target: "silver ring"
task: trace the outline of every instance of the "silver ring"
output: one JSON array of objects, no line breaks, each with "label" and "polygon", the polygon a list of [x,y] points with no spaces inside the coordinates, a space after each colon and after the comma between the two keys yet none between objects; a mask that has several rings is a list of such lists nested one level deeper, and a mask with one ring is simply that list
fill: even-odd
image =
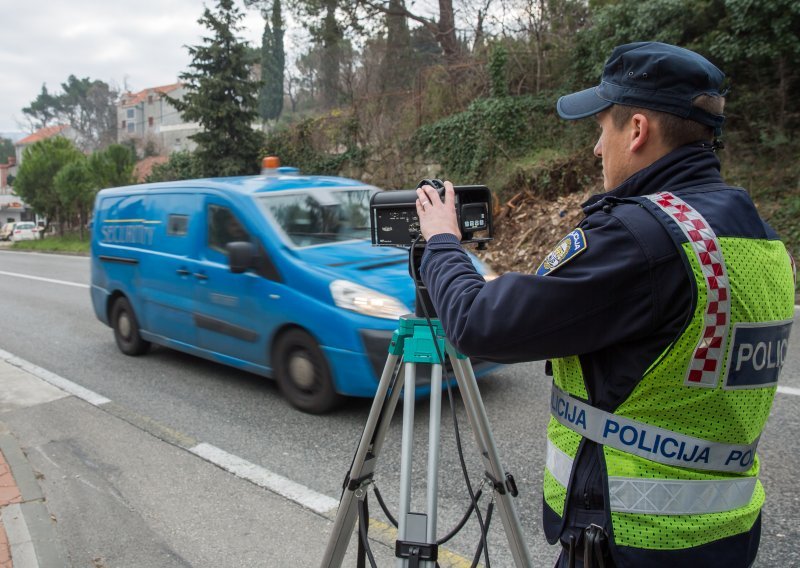
[{"label": "silver ring", "polygon": [[425,200],[427,201],[421,202],[421,207],[424,209],[426,205],[430,204],[430,201],[429,201]]}]

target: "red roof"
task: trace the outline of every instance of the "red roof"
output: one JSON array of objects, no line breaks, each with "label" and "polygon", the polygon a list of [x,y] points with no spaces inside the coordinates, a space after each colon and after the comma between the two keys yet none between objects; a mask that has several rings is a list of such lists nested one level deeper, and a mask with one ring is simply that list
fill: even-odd
[{"label": "red roof", "polygon": [[168,157],[164,156],[150,156],[138,162],[137,163],[134,168],[134,177],[139,182],[144,182],[145,178],[151,173],[154,166],[158,164],[162,164],[168,162]]},{"label": "red roof", "polygon": [[47,139],[59,134],[65,129],[70,126],[66,124],[51,126],[40,129],[28,136],[16,142],[16,146],[28,145],[42,140]]},{"label": "red roof", "polygon": [[136,93],[126,93],[122,99],[122,106],[131,106],[144,101],[148,95],[155,94],[165,94],[175,90],[182,86],[180,82],[177,83],[145,89]]}]

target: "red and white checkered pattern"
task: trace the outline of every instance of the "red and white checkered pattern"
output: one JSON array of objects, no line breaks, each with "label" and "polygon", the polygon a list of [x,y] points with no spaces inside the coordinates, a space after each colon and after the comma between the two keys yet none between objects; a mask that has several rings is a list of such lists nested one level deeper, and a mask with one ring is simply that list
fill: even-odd
[{"label": "red and white checkered pattern", "polygon": [[712,387],[717,385],[722,365],[728,331],[730,324],[730,289],[727,271],[719,242],[714,232],[702,216],[694,209],[682,200],[669,192],[662,192],[648,197],[676,222],[688,239],[700,264],[706,285],[706,304],[703,333],[694,351],[685,380],[685,385]]}]

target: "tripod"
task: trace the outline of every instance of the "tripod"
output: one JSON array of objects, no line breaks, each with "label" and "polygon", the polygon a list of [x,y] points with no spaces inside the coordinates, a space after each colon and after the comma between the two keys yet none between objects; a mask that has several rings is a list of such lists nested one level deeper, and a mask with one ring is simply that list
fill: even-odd
[{"label": "tripod", "polygon": [[[442,364],[440,354],[446,352],[452,365],[454,373],[485,469],[485,476],[497,494],[498,507],[509,546],[517,567],[531,567],[531,561],[522,537],[520,524],[512,498],[517,492],[513,477],[503,471],[471,364],[469,359],[455,351],[446,339],[438,318],[429,321],[434,330],[433,335],[427,320],[411,314],[401,317],[389,347],[389,353],[369,415],[350,469],[346,477],[338,510],[322,564],[323,568],[341,567],[358,514],[360,523],[359,566],[363,566],[368,527],[367,494],[387,431],[402,389],[404,398],[401,452],[399,517],[395,552],[397,568],[434,567],[438,551],[436,535],[439,447],[442,387]],[[427,513],[410,512],[416,376],[417,364],[431,365],[430,410],[427,477]],[[426,302],[433,311],[425,289],[420,303]],[[401,356],[405,373],[401,374],[397,366]]]}]

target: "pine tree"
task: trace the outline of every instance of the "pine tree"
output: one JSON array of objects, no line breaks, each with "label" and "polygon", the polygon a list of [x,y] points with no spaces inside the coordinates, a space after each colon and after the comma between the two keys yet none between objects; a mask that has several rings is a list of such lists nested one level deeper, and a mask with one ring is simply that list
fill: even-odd
[{"label": "pine tree", "polygon": [[170,98],[170,102],[181,112],[185,122],[199,122],[202,131],[190,137],[199,145],[195,153],[200,174],[206,176],[221,176],[250,174],[258,171],[259,155],[263,139],[261,134],[251,127],[258,118],[257,105],[259,82],[251,77],[248,61],[247,44],[237,37],[243,15],[232,0],[218,0],[214,10],[206,8],[199,22],[212,32],[211,37],[204,37],[204,44],[188,47],[192,60],[190,70],[181,74],[180,78],[188,91],[182,100]]},{"label": "pine tree", "polygon": [[264,11],[265,25],[262,37],[261,59],[262,69],[262,85],[259,95],[259,113],[263,120],[277,120],[282,111],[284,91],[283,89],[285,68],[284,32],[280,0],[273,0],[272,4],[271,17],[267,18],[266,10]]}]

